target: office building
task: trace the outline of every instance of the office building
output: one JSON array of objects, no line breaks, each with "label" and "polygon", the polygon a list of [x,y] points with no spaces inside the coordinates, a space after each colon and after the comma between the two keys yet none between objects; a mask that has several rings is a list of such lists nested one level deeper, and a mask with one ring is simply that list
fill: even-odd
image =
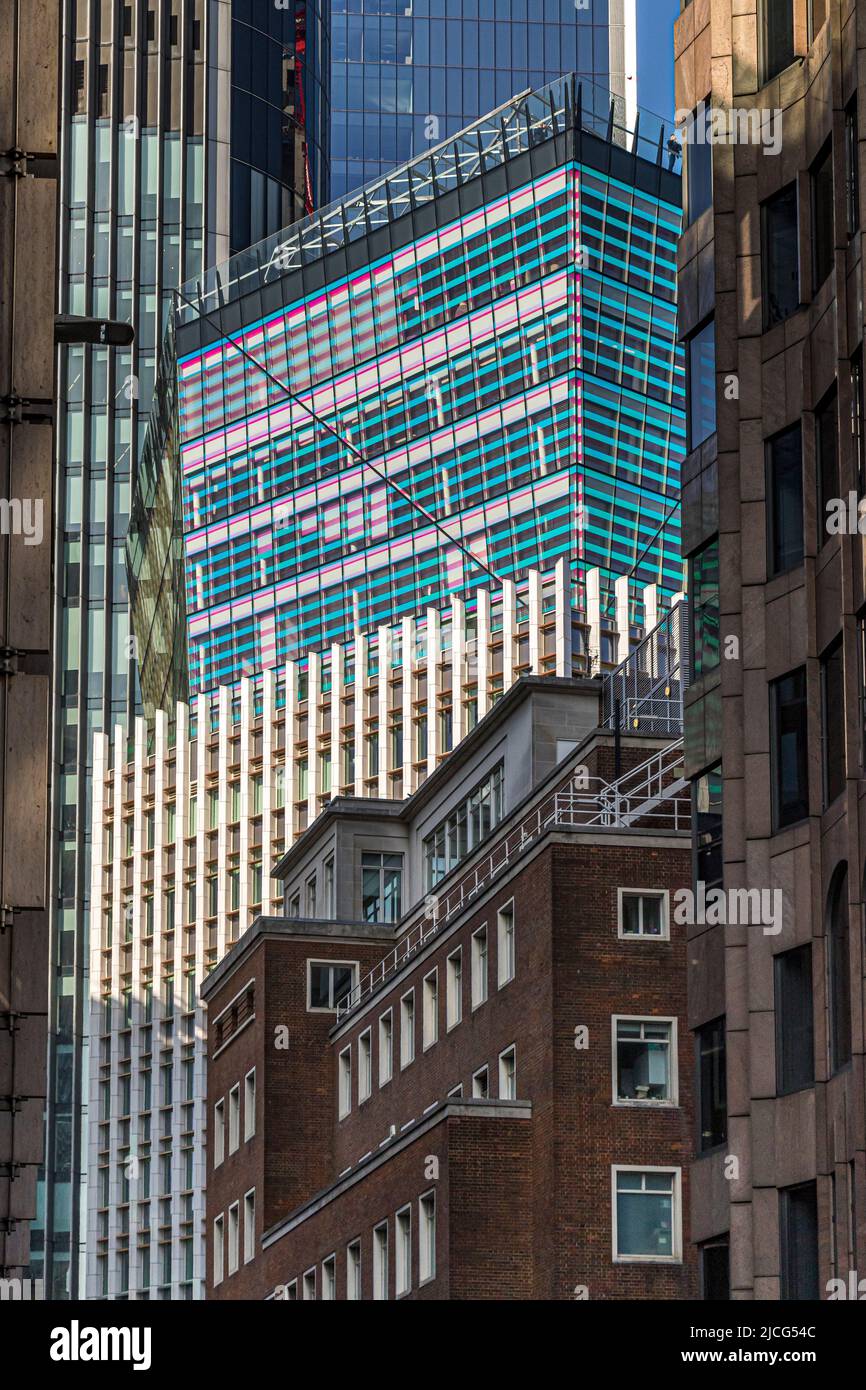
[{"label": "office building", "polygon": [[710,887],[768,893],[773,912],[690,928],[689,1021],[697,1039],[699,1148],[692,1175],[692,1219],[706,1298],[793,1300],[825,1298],[866,1261],[864,1149],[863,836],[859,804],[863,789],[864,566],[857,516],[864,489],[863,304],[859,293],[863,103],[857,90],[866,5],[796,1],[704,4],[684,5],[677,27],[677,106],[708,128],[720,112],[734,139],[686,142],[686,226],[680,248],[680,312],[689,369],[690,447],[684,470],[683,529],[694,615],[692,682],[685,705],[685,762],[694,790],[697,878]]},{"label": "office building", "polygon": [[[286,894],[283,914],[260,917],[207,979],[207,1297],[218,1299],[669,1299],[695,1296],[695,1257],[689,1240],[687,1158],[691,1142],[691,1048],[684,1025],[686,939],[672,906],[689,877],[689,799],[676,745],[624,733],[618,746],[624,772],[614,778],[614,736],[599,728],[598,682],[523,677],[413,796],[403,801],[335,800],[276,866]],[[325,920],[309,910],[310,885],[332,892]]]},{"label": "office building", "polygon": [[618,128],[614,101],[598,117],[598,92],[572,76],[530,95],[368,188],[210,272],[203,284],[183,287],[165,353],[154,416],[132,510],[128,546],[132,610],[146,713],[405,617],[492,580],[519,579],[531,568],[552,569],[561,557],[579,586],[590,568],[600,570],[602,611],[613,612],[616,577],[628,577],[634,588],[632,622],[645,626],[637,595],[649,583],[669,598],[681,588],[677,507],[684,412],[682,360],[676,341],[675,248],[680,226],[680,183],[664,125],[643,114],[631,132]]},{"label": "office building", "polygon": [[31,1224],[37,1212],[37,1178],[43,1150],[48,991],[48,786],[53,504],[52,499],[55,367],[53,290],[58,167],[57,156],[59,37],[56,9],[9,3],[0,12],[0,406],[0,608],[3,618],[0,664],[0,737],[3,753],[0,787],[0,1279],[25,1280],[29,1277]]}]

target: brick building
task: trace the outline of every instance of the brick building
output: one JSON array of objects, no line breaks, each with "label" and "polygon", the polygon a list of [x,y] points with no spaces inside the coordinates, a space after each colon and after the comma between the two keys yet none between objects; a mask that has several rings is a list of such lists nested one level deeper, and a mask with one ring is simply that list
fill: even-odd
[{"label": "brick building", "polygon": [[[864,106],[857,89],[866,51],[866,4],[858,0],[695,0],[684,7],[676,29],[677,108],[694,114],[686,126],[686,228],[680,246],[680,315],[690,382],[689,452],[684,471],[683,528],[694,614],[693,671],[685,709],[685,770],[695,789],[698,879],[726,890],[760,889],[782,894],[781,930],[771,933],[746,925],[694,924],[689,947],[689,1016],[701,1056],[699,1153],[692,1172],[692,1229],[701,1250],[705,1286],[733,1299],[811,1300],[826,1296],[866,1260],[863,899],[864,685],[866,634],[862,498],[866,489],[861,208]],[[714,142],[700,137],[721,116],[727,138]]]},{"label": "brick building", "polygon": [[402,802],[336,798],[276,866],[285,888],[285,916],[259,918],[211,974],[202,990],[208,1013],[207,1296],[214,1298],[690,1298],[697,1290],[687,1219],[692,1051],[685,1024],[685,938],[674,914],[674,894],[690,880],[689,813],[677,743],[599,727],[599,682],[527,676],[516,683],[417,792]]}]

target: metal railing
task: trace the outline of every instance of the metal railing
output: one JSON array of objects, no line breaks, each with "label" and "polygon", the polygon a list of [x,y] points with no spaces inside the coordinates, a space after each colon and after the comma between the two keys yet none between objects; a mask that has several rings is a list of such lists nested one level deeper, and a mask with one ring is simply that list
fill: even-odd
[{"label": "metal railing", "polygon": [[680,600],[617,669],[604,676],[602,727],[636,733],[676,737],[682,734],[684,694],[689,682],[689,612],[687,600]]},{"label": "metal railing", "polygon": [[337,1006],[337,1021],[342,1021],[445,926],[455,915],[466,909],[493,880],[550,831],[561,828],[647,829],[662,832],[687,830],[690,826],[691,806],[688,785],[682,777],[682,740],[659,751],[613,783],[572,773],[562,787],[550,794],[501,840],[445,894],[429,893],[422,918],[410,927],[395,947]]}]

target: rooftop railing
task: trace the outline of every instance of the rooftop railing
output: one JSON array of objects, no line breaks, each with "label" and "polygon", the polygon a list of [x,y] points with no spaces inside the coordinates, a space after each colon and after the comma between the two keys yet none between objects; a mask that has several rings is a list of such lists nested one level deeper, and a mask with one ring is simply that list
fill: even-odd
[{"label": "rooftop railing", "polygon": [[617,669],[605,675],[603,685],[603,727],[664,737],[682,735],[684,694],[689,684],[689,615],[688,600],[679,601]]}]

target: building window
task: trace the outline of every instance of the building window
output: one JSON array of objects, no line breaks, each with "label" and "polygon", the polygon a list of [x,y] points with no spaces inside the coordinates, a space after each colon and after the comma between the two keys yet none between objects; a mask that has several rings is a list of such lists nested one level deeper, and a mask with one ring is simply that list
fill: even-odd
[{"label": "building window", "polygon": [[362,1281],[361,1242],[357,1240],[348,1245],[346,1255],[347,1277],[347,1301],[360,1301],[362,1297]]},{"label": "building window", "polygon": [[844,791],[846,778],[845,755],[845,707],[842,639],[841,635],[821,660],[822,726],[824,801],[825,809]]},{"label": "building window", "polygon": [[794,0],[761,0],[761,22],[763,84],[768,82],[792,63],[795,57],[794,40]]},{"label": "building window", "polygon": [[767,516],[768,579],[801,565],[804,557],[804,524],[801,425],[797,423],[766,443],[766,476]]},{"label": "building window", "polygon": [[244,1263],[249,1263],[255,1258],[255,1191],[251,1190],[245,1194],[244,1201]]},{"label": "building window", "polygon": [[514,904],[513,899],[497,912],[497,957],[498,985],[500,989],[515,977],[515,923]]},{"label": "building window", "polygon": [[387,1222],[375,1228],[373,1234],[373,1294],[374,1300],[383,1301],[388,1299],[388,1231]]},{"label": "building window", "polygon": [[225,1109],[224,1100],[220,1099],[214,1106],[214,1169],[223,1163],[225,1155]]},{"label": "building window", "polygon": [[357,963],[341,962],[324,962],[309,960],[308,965],[308,1011],[334,1011],[341,1002],[345,1000],[355,986],[357,978]]},{"label": "building window", "polygon": [[618,888],[618,937],[623,938],[645,938],[657,940],[667,939],[669,935],[668,914],[668,895],[666,891]]},{"label": "building window", "polygon": [[434,970],[423,979],[422,1041],[422,1046],[425,1051],[438,1041],[438,971]]},{"label": "building window", "polygon": [[245,1142],[254,1137],[256,1125],[255,1109],[256,1099],[256,1090],[255,1069],[253,1069],[245,1076],[244,1119],[244,1138]]},{"label": "building window", "polygon": [[517,1096],[516,1087],[516,1049],[513,1045],[499,1055],[499,1098],[505,1100],[516,1100]]},{"label": "building window", "polygon": [[289,917],[293,919],[299,919],[300,915],[300,895],[296,893],[291,898],[289,906]]},{"label": "building window", "polygon": [[701,214],[712,206],[712,109],[709,96],[689,116],[684,133],[686,193],[686,213],[687,225],[694,223]]},{"label": "building window", "polygon": [[808,771],[806,673],[805,666],[770,684],[772,785],[774,797],[774,830],[802,821],[808,814]]},{"label": "building window", "polygon": [[847,229],[849,237],[854,235],[860,226],[859,200],[859,146],[857,101],[855,97],[847,106],[845,112],[846,178],[846,211]]},{"label": "building window", "polygon": [[723,837],[722,804],[723,786],[720,766],[716,766],[694,780],[692,801],[693,823],[695,830],[695,878],[697,882],[703,882],[707,889],[721,886],[723,881]]},{"label": "building window", "polygon": [[851,379],[851,427],[855,446],[858,496],[862,498],[866,489],[866,416],[864,410],[863,360],[862,349],[858,349],[851,359],[850,365]]},{"label": "building window", "polygon": [[814,1084],[813,989],[811,944],[777,954],[774,960],[775,1000],[776,1089],[779,1095],[789,1094]]},{"label": "building window", "polygon": [[447,1092],[447,1098],[463,1098],[463,1083],[459,1083]]},{"label": "building window", "polygon": [[236,1202],[231,1205],[228,1212],[228,1272],[230,1276],[238,1271],[239,1263],[239,1204]]},{"label": "building window", "polygon": [[488,940],[487,925],[474,932],[471,939],[471,1006],[473,1010],[487,1001],[488,995]]},{"label": "building window", "polygon": [[426,890],[430,890],[472,851],[502,819],[504,807],[504,777],[503,764],[498,764],[423,842]]},{"label": "building window", "polygon": [[359,1035],[358,1046],[359,1055],[358,1074],[358,1099],[359,1105],[370,1098],[372,1086],[372,1051],[371,1030],[367,1029]]},{"label": "building window", "polygon": [[229,1098],[229,1154],[234,1153],[239,1148],[240,1120],[240,1088],[238,1084],[230,1089]]},{"label": "building window", "polygon": [[680,1169],[641,1169],[614,1166],[613,1171],[614,1211],[613,1251],[616,1261],[680,1260]]},{"label": "building window", "polygon": [[828,0],[808,0],[808,39],[810,46],[826,21],[828,12]]},{"label": "building window", "polygon": [[703,1301],[730,1301],[729,1239],[727,1235],[723,1235],[706,1242],[699,1246],[700,1267],[700,1296]]},{"label": "building window", "polygon": [[840,498],[837,413],[837,397],[835,387],[815,412],[816,440],[816,468],[818,499],[818,549],[822,548],[830,538],[828,507]]},{"label": "building window", "polygon": [[346,1048],[339,1055],[339,1119],[343,1118],[350,1113],[352,1104],[352,1079],[351,1048]]},{"label": "building window", "polygon": [[411,1221],[411,1207],[406,1207],[397,1213],[396,1220],[396,1297],[409,1293],[412,1285],[411,1270],[412,1256]]},{"label": "building window", "polygon": [[317,915],[317,885],[316,876],[314,875],[306,882],[305,899],[305,914],[308,919],[315,919]]},{"label": "building window", "polygon": [[419,1198],[419,1283],[423,1284],[436,1278],[436,1218],[435,1193],[431,1192]]},{"label": "building window", "polygon": [[415,1053],[415,1018],[414,989],[401,998],[401,1008],[400,1053],[401,1069],[405,1069],[414,1061]]},{"label": "building window", "polygon": [[336,1297],[336,1257],[332,1255],[322,1262],[322,1301],[334,1301]]},{"label": "building window", "polygon": [[362,853],[362,917],[365,922],[397,923],[401,915],[401,893],[403,856],[399,854]]},{"label": "building window", "polygon": [[677,1103],[676,1070],[676,1020],[634,1018],[614,1015],[613,1022],[614,1066],[614,1102],[619,1104],[628,1103]]},{"label": "building window", "polygon": [[488,1067],[484,1066],[474,1073],[472,1077],[472,1097],[475,1099],[487,1099],[489,1096],[489,1076]]},{"label": "building window", "polygon": [[298,1289],[297,1280],[294,1280],[287,1286],[286,1301],[298,1301]]},{"label": "building window", "polygon": [[812,249],[813,293],[817,291],[833,269],[835,254],[834,235],[832,142],[828,142],[813,167],[811,173],[812,223]]},{"label": "building window", "polygon": [[391,1081],[393,1073],[393,1015],[390,1009],[386,1014],[382,1015],[379,1020],[378,1051],[378,1070],[380,1087]]},{"label": "building window", "polygon": [[692,607],[692,663],[693,679],[698,680],[719,667],[720,659],[719,539],[715,538],[694,555],[690,559]]},{"label": "building window", "polygon": [[333,919],[335,915],[334,886],[334,858],[330,857],[325,862],[323,868],[324,911],[326,919]]},{"label": "building window", "polygon": [[716,431],[716,385],[715,332],[714,320],[710,320],[687,340],[688,442],[690,451],[696,449]]},{"label": "building window", "polygon": [[798,309],[800,302],[799,267],[799,245],[796,184],[792,183],[761,205],[764,328],[768,329],[786,319]]},{"label": "building window", "polygon": [[699,1151],[705,1152],[724,1143],[727,1137],[726,1069],[726,1048],[725,1021],[722,1016],[696,1030],[698,1074]]},{"label": "building window", "polygon": [[829,896],[827,934],[830,1046],[830,1069],[834,1072],[850,1062],[852,1055],[850,941],[847,867],[843,865],[835,871]]},{"label": "building window", "polygon": [[819,1283],[817,1195],[816,1183],[812,1182],[780,1190],[781,1285],[780,1296],[783,1301],[816,1301],[820,1298]]},{"label": "building window", "polygon": [[304,1301],[316,1301],[316,1273],[315,1269],[311,1269],[304,1273],[302,1287],[303,1291],[302,1296]]},{"label": "building window", "polygon": [[224,1277],[224,1218],[222,1214],[213,1221],[213,1282],[214,1286],[220,1285]]},{"label": "building window", "polygon": [[446,959],[446,1029],[450,1031],[460,1023],[462,1019],[462,949],[458,949]]}]

